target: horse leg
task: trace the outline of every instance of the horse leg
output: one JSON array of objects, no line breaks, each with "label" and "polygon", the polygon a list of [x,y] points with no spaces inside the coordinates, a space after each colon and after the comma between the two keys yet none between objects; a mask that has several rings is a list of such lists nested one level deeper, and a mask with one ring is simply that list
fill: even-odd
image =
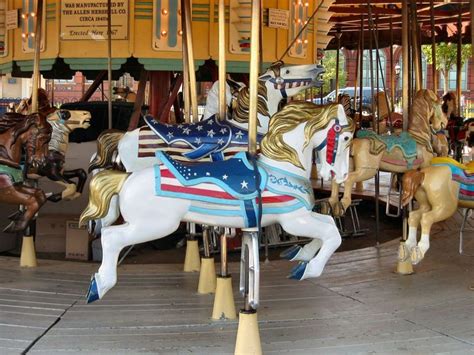
[{"label": "horse leg", "polygon": [[76,185],[76,192],[79,196],[82,193],[85,183],[87,179],[87,175],[84,169],[75,169],[73,170],[64,170],[62,175],[69,181],[74,178],[77,178],[78,181]]},{"label": "horse leg", "polygon": [[426,253],[430,246],[429,236],[432,225],[435,223],[445,220],[453,215],[457,209],[457,200],[451,201],[443,199],[440,204],[438,201],[433,207],[432,210],[424,214],[421,219],[421,237],[419,242],[413,250],[411,255],[412,263],[416,265],[423,259]]},{"label": "horse leg", "polygon": [[410,252],[411,253],[416,246],[417,242],[417,229],[420,224],[421,219],[423,215],[431,210],[431,206],[428,201],[427,196],[423,189],[420,187],[416,193],[415,197],[419,204],[419,209],[410,212],[409,216],[408,221],[409,230],[407,239],[405,244]]},{"label": "horse leg", "polygon": [[97,273],[93,276],[87,296],[87,302],[89,303],[101,298],[116,284],[117,278],[117,264],[120,251],[125,247],[134,244],[142,243],[161,238],[174,232],[179,226],[180,220],[175,218],[162,219],[159,223],[150,224],[146,222],[146,218],[144,217],[131,223],[127,223],[120,225],[107,227],[102,230],[101,242],[102,246],[103,257],[101,265]]},{"label": "horse leg", "polygon": [[318,254],[314,257],[315,251],[314,244],[307,248],[308,258],[310,251],[314,253],[309,260],[300,263],[291,271],[290,278],[301,280],[307,278],[320,276],[326,264],[330,257],[340,245],[342,240],[338,230],[332,217],[311,212],[297,216],[293,218],[286,216],[284,221],[280,221],[282,228],[287,232],[291,234],[320,240],[322,244]]},{"label": "horse leg", "polygon": [[341,198],[341,204],[345,212],[349,208],[352,202],[352,196],[351,198],[354,183],[364,181],[369,179],[373,177],[377,172],[377,168],[369,168],[363,167],[365,168],[358,168],[352,172],[349,173],[347,178],[344,184],[344,192],[342,200]]},{"label": "horse leg", "polygon": [[340,211],[339,204],[339,185],[340,184],[336,183],[335,179],[332,179],[331,184],[331,195],[328,200],[334,215],[340,215],[345,211]]},{"label": "horse leg", "polygon": [[[24,205],[26,209],[22,215],[6,227],[4,231],[13,233],[22,231],[27,228],[32,219],[46,199],[43,193],[42,198],[38,199],[36,195],[41,196],[42,192],[39,190],[31,188],[24,188],[21,186],[11,186],[1,190],[2,201],[11,204],[17,204]],[[34,193],[30,193],[30,191],[34,191]]]}]

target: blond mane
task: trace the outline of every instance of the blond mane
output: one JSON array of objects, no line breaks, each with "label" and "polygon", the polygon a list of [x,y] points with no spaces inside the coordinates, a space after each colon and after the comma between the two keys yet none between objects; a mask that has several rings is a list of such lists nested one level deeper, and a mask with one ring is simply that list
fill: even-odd
[{"label": "blond mane", "polygon": [[[250,95],[250,91],[249,87],[243,87],[238,93],[236,101],[236,107],[233,112],[232,119],[240,123],[247,123],[249,114]],[[258,103],[257,112],[261,115],[269,117],[270,115],[268,110],[267,99],[268,101],[267,92],[267,88],[263,81],[258,81]],[[258,122],[258,126],[261,126],[260,122]]]},{"label": "blond mane", "polygon": [[[312,136],[318,131],[327,127],[330,121],[338,116],[338,104],[320,106],[304,101],[293,101],[287,105],[280,111],[273,115],[270,121],[269,130],[261,142],[261,151],[267,157],[279,161],[288,162],[304,170],[303,166],[299,159],[298,154],[295,150],[284,141],[283,136],[286,133],[291,131],[302,123],[306,123],[304,130],[305,139],[304,148],[308,145]],[[343,130],[353,130],[353,121],[348,117],[349,127]]]}]

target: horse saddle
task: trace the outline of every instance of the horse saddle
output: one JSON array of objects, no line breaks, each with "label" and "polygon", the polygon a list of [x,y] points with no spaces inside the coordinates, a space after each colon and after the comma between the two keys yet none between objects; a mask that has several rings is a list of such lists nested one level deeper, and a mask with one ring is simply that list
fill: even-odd
[{"label": "horse saddle", "polygon": [[[400,135],[379,135],[373,131],[365,130],[359,130],[356,134],[356,138],[364,138],[377,141],[383,144],[383,148],[388,152],[386,153],[391,153],[394,148],[399,148],[403,155],[405,159],[409,162],[415,160],[417,156],[417,145],[415,140],[406,132],[401,132]],[[380,153],[380,149],[379,151],[375,152],[376,154]]]},{"label": "horse saddle", "polygon": [[162,139],[166,144],[171,145],[178,142],[186,144],[191,150],[183,154],[188,160],[198,160],[210,156],[213,161],[219,161],[224,159],[223,151],[231,144],[243,145],[247,144],[248,138],[248,132],[242,129],[238,129],[227,121],[219,121],[215,115],[206,120],[196,123],[188,123],[176,125],[166,124],[160,123],[150,116],[145,116],[145,121],[152,131]]},{"label": "horse saddle", "polygon": [[[256,201],[260,192],[264,191],[267,180],[267,174],[263,168],[258,168],[257,173],[244,152],[240,152],[230,159],[223,161],[199,163],[178,162],[162,151],[157,151],[156,155],[162,164],[155,166],[155,193],[159,196],[187,199],[200,202],[213,203],[230,208],[237,208],[236,215],[244,218],[246,227],[255,227],[258,223],[258,207]],[[212,212],[202,210],[198,212],[208,214]]]},{"label": "horse saddle", "polygon": [[459,195],[459,200],[465,200],[474,201],[474,168],[473,164],[464,165],[451,158],[447,157],[436,157],[431,160],[431,164],[434,166],[447,166],[451,169],[452,179],[460,184]]}]

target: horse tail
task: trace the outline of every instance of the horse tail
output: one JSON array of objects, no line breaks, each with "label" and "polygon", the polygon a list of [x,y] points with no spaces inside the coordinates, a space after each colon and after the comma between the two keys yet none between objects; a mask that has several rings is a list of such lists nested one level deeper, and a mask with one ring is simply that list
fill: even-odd
[{"label": "horse tail", "polygon": [[403,175],[402,182],[402,205],[404,206],[408,204],[413,198],[417,190],[423,182],[425,174],[419,170],[410,170]]},{"label": "horse tail", "polygon": [[115,130],[107,130],[102,132],[97,139],[97,153],[93,160],[90,162],[88,170],[89,173],[96,169],[101,169],[113,166],[113,157],[114,153],[117,149],[119,141],[125,133],[121,131]]},{"label": "horse tail", "polygon": [[89,201],[87,206],[80,216],[80,226],[91,220],[103,218],[109,210],[111,200],[114,195],[119,193],[124,183],[130,174],[129,173],[113,170],[105,170],[100,172],[91,179],[89,189]]}]

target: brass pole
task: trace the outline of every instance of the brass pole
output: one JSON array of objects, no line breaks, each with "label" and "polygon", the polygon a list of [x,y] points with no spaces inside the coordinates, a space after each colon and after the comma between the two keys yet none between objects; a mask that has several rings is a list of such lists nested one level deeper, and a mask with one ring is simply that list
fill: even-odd
[{"label": "brass pole", "polygon": [[[390,17],[390,63],[391,93],[392,103],[391,108],[393,113],[395,110],[396,89],[395,76],[395,71],[393,47],[393,28],[392,17]],[[390,121],[391,123],[391,119],[390,117]]]},{"label": "brass pole", "polygon": [[218,34],[219,50],[219,65],[218,69],[219,91],[219,119],[223,121],[226,117],[226,107],[227,109],[226,100],[226,53],[225,30],[225,0],[219,0],[218,23],[219,30]]},{"label": "brass pole", "polygon": [[415,79],[415,93],[422,88],[422,77],[421,58],[419,42],[418,34],[419,28],[417,21],[417,9],[416,0],[411,0],[411,23],[412,45],[412,56],[414,65]]},{"label": "brass pole", "polygon": [[435,29],[434,8],[433,0],[430,0],[430,12],[431,34],[432,56],[432,70],[433,90],[436,95],[438,91],[438,79],[436,65],[436,46]]},{"label": "brass pole", "polygon": [[260,0],[253,0],[252,5],[251,39],[250,68],[250,78],[249,82],[250,90],[249,115],[249,127],[248,150],[251,155],[256,155],[257,149],[257,110],[258,88],[258,80],[259,58],[260,47],[259,43],[260,23],[260,10],[261,12]]},{"label": "brass pole", "polygon": [[41,48],[42,26],[43,0],[37,0],[35,29],[34,35],[35,37],[34,60],[33,74],[32,91],[32,102],[30,110],[30,113],[38,112],[38,91],[40,83],[40,56]]},{"label": "brass pole", "polygon": [[182,8],[184,11],[186,39],[187,57],[187,65],[189,69],[189,84],[191,104],[192,122],[197,122],[198,120],[197,90],[195,71],[194,59],[193,48],[192,27],[191,18],[191,0],[184,0],[184,9]]},{"label": "brass pole", "polygon": [[342,33],[341,32],[339,27],[336,34],[337,45],[336,60],[336,75],[335,82],[336,80],[335,87],[335,94],[336,100],[338,99],[339,83],[339,75],[340,65],[339,61],[340,55],[340,41]]},{"label": "brass pole", "polygon": [[111,20],[111,0],[108,0],[107,3],[107,41],[108,59],[107,63],[108,73],[108,85],[109,83],[108,92],[108,128],[111,129],[113,128],[112,111],[112,43]]},{"label": "brass pole", "polygon": [[225,278],[228,274],[227,255],[227,237],[225,231],[221,234],[220,238],[221,252],[221,276]]},{"label": "brass pole", "polygon": [[470,1],[470,11],[471,19],[470,23],[471,31],[471,51],[473,58],[474,56],[474,1]]},{"label": "brass pole", "polygon": [[408,94],[409,86],[409,71],[410,65],[408,56],[409,46],[409,32],[408,28],[409,24],[408,9],[408,0],[402,0],[402,57],[403,65],[402,88],[402,97],[403,119],[403,130],[406,131],[408,127],[409,101],[409,92]]},{"label": "brass pole", "polygon": [[362,112],[363,90],[363,80],[364,72],[363,74],[364,53],[364,15],[361,15],[360,39],[360,46],[361,50],[360,55],[360,66],[359,77],[360,81],[359,94],[359,110],[360,120],[362,120]]},{"label": "brass pole", "polygon": [[462,66],[462,4],[459,4],[459,13],[457,26],[458,36],[457,50],[456,71],[456,77],[457,99],[457,116],[460,117],[461,115],[461,101],[462,89],[461,84],[462,84],[461,80]]}]

